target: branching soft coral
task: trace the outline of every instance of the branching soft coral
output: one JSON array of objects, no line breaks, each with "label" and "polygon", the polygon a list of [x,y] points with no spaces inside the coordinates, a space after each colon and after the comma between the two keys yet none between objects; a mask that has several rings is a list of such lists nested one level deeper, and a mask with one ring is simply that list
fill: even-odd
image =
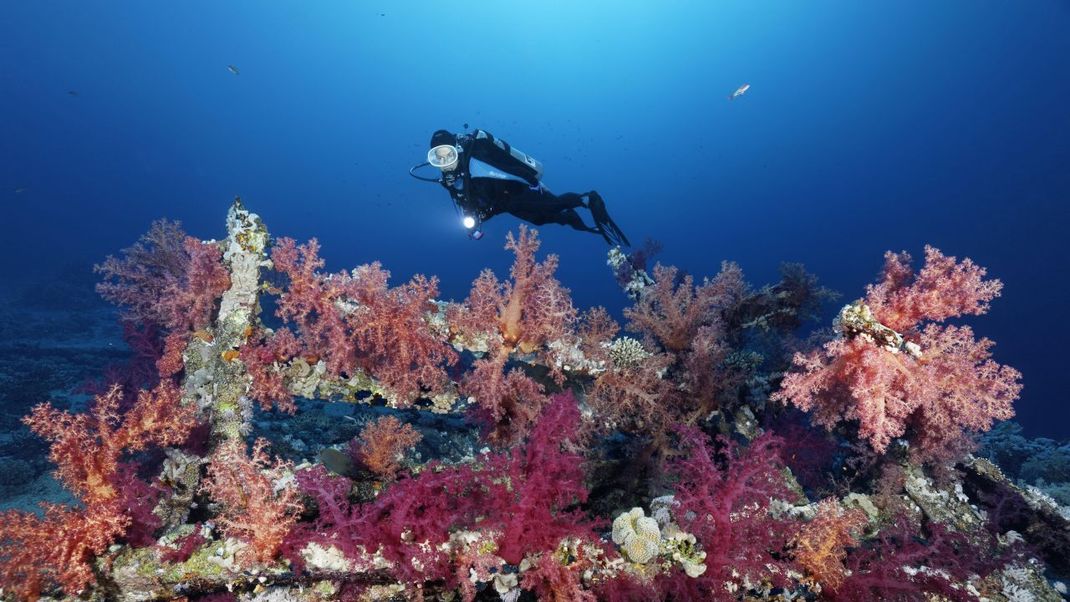
[{"label": "branching soft coral", "polygon": [[[476,362],[474,370],[462,381],[462,393],[474,398],[492,426],[492,438],[499,442],[515,442],[527,435],[532,418],[538,415],[546,401],[541,386],[515,369],[504,374],[510,354],[516,351],[523,353],[539,352],[555,380],[562,382],[564,375],[547,344],[569,338],[578,340],[573,331],[578,319],[568,291],[554,277],[558,258],[552,254],[540,263],[534,259],[540,245],[537,232],[521,226],[518,237],[508,234],[506,248],[515,254],[510,281],[502,282],[488,269],[475,280],[465,304],[451,306],[448,319],[455,335],[473,341],[487,341],[487,355]],[[604,320],[599,322],[599,328],[609,328]]]},{"label": "branching soft coral", "polygon": [[486,334],[500,335],[500,342],[507,352],[517,350],[527,353],[542,349],[549,343],[570,333],[577,319],[577,313],[571,302],[570,293],[554,277],[558,262],[556,255],[550,255],[541,263],[534,259],[540,244],[537,231],[521,226],[517,237],[509,233],[505,248],[514,252],[515,258],[508,282],[499,282],[491,271],[485,270],[475,282],[463,308],[451,317],[451,322],[463,335],[474,338]]},{"label": "branching soft coral", "polygon": [[203,489],[222,509],[218,519],[225,535],[244,541],[250,546],[240,556],[239,560],[244,564],[266,563],[273,560],[296,521],[296,515],[302,508],[296,487],[278,483],[292,468],[289,463],[277,461],[273,463],[266,452],[267,440],[257,439],[250,454],[246,455],[245,442],[238,440],[229,440],[220,445],[212,455]]},{"label": "branching soft coral", "polygon": [[119,463],[125,453],[143,450],[150,446],[174,445],[184,441],[195,424],[194,408],[182,405],[180,392],[170,381],[164,381],[151,391],[141,391],[131,409],[120,415],[119,408],[123,393],[119,386],[113,386],[107,393],[97,396],[90,413],[73,415],[56,409],[46,402],[36,406],[24,422],[36,433],[51,443],[50,459],[57,464],[56,477],[80,498],[84,509],[45,504],[45,518],[14,510],[0,516],[0,582],[21,597],[33,599],[46,587],[59,586],[71,595],[88,586],[93,580],[92,562],[133,525],[137,531],[128,535],[142,543],[155,525],[149,513],[156,496],[152,488],[136,479],[131,467]]},{"label": "branching soft coral", "polygon": [[115,503],[93,505],[83,510],[43,503],[45,513],[43,518],[31,512],[9,511],[0,515],[0,586],[20,599],[35,600],[48,588],[59,587],[73,596],[94,582],[93,561],[124,533],[130,520],[117,510]]},{"label": "branching soft coral", "polygon": [[56,477],[69,489],[78,495],[87,506],[113,500],[118,496],[115,480],[122,455],[126,452],[143,450],[150,446],[176,445],[183,442],[196,424],[195,407],[181,404],[181,394],[177,387],[168,381],[164,381],[151,391],[141,391],[133,407],[121,416],[118,410],[122,395],[120,387],[113,387],[108,393],[96,397],[91,412],[83,414],[73,414],[53,408],[49,403],[38,404],[24,421],[34,432],[51,443],[50,459],[57,464]]},{"label": "branching soft coral", "polygon": [[959,585],[972,576],[985,576],[1002,565],[1003,561],[993,547],[984,548],[972,542],[969,537],[952,531],[936,523],[929,524],[925,538],[919,537],[918,530],[904,518],[900,517],[883,529],[875,538],[849,550],[846,561],[847,577],[837,584],[829,584],[825,591],[831,599],[844,601],[865,600],[910,601],[937,598],[959,601],[976,600],[976,596]]},{"label": "branching soft coral", "polygon": [[678,277],[677,268],[658,265],[654,267],[654,285],[638,297],[634,306],[625,310],[628,329],[643,335],[643,343],[631,338],[617,339],[610,348],[606,370],[598,376],[588,398],[602,429],[616,429],[646,437],[656,458],[669,455],[673,427],[677,424],[694,425],[719,408],[741,382],[740,376],[725,361],[730,350],[725,341],[725,312],[738,305],[748,289],[738,265],[725,261],[718,275],[696,287],[691,276]]},{"label": "branching soft coral", "polygon": [[882,453],[894,438],[909,434],[918,460],[940,462],[952,460],[970,447],[973,433],[990,429],[994,421],[1012,417],[1012,403],[1020,393],[1020,372],[992,361],[990,339],[975,340],[971,328],[932,323],[965,314],[983,313],[1000,288],[1000,282],[981,280],[985,272],[966,259],[960,263],[927,246],[925,267],[915,276],[909,271],[909,256],[888,254],[882,282],[868,288],[866,300],[845,307],[839,320],[840,336],[816,350],[794,356],[795,372],[787,375],[774,397],[811,412],[815,423],[831,428],[843,421],[858,421],[859,436]]},{"label": "branching soft coral", "polygon": [[625,327],[631,331],[643,333],[649,346],[659,345],[669,352],[684,353],[691,345],[700,328],[721,325],[723,319],[720,312],[738,302],[747,289],[739,265],[729,262],[724,262],[720,273],[712,280],[705,281],[702,285],[695,286],[692,276],[688,275],[678,278],[678,268],[659,264],[654,267],[653,275],[655,283],[653,289],[640,297],[634,306],[625,310],[625,315],[630,322]]},{"label": "branching soft coral", "polygon": [[422,440],[422,435],[410,425],[401,423],[395,416],[385,416],[373,422],[368,423],[361,431],[358,439],[351,442],[351,454],[358,463],[385,480],[393,480],[402,466],[400,462],[406,452]]},{"label": "branching soft coral", "polygon": [[239,349],[239,356],[251,381],[249,397],[257,401],[263,410],[268,411],[274,406],[284,412],[292,414],[296,412],[293,394],[289,390],[285,381],[284,368],[286,364],[300,354],[301,346],[294,334],[287,328],[281,328],[272,333],[262,332],[256,333]]},{"label": "branching soft coral", "polygon": [[221,262],[222,252],[216,244],[202,242],[185,234],[178,223],[161,220],[153,223],[149,231],[132,246],[122,251],[122,258],[110,256],[93,268],[105,278],[97,287],[98,292],[106,299],[124,308],[126,319],[137,322],[147,322],[177,331],[193,330],[208,325],[217,302],[230,285],[229,274]]},{"label": "branching soft coral", "polygon": [[793,541],[795,559],[807,572],[816,581],[824,587],[835,589],[842,583],[846,575],[845,562],[848,548],[856,546],[858,536],[867,523],[867,518],[860,509],[845,509],[834,499],[830,498],[820,502],[817,507],[817,515],[802,527]]},{"label": "branching soft coral", "polygon": [[296,324],[303,355],[323,359],[331,376],[353,376],[358,369],[379,380],[396,394],[398,405],[408,405],[424,391],[441,392],[450,381],[443,366],[454,364],[456,355],[439,335],[431,330],[426,317],[437,291],[437,281],[419,276],[398,287],[390,288],[387,283],[390,274],[377,263],[360,266],[350,273],[324,274],[319,271],[325,263],[318,256],[318,244],[315,239],[300,247],[291,238],[278,239],[272,253],[274,268],[288,277],[289,282],[278,303],[278,317]]},{"label": "branching soft coral", "polygon": [[475,362],[472,369],[465,377],[461,385],[462,394],[475,398],[478,404],[473,412],[474,417],[485,426],[485,435],[492,443],[507,446],[520,442],[531,429],[534,422],[548,401],[543,387],[517,367],[504,372],[504,358],[499,356],[494,358],[483,358]]},{"label": "branching soft coral", "polygon": [[888,327],[901,332],[912,328],[922,321],[940,321],[964,315],[982,315],[988,311],[990,302],[1000,294],[1003,284],[997,279],[984,280],[987,271],[967,258],[959,262],[955,257],[943,255],[938,249],[926,245],[924,267],[915,275],[911,266],[911,256],[905,252],[897,254],[890,252],[885,253],[885,264],[880,282],[867,287],[866,303],[880,322]]},{"label": "branching soft coral", "polygon": [[784,559],[784,552],[795,533],[796,526],[792,521],[776,519],[768,513],[771,499],[791,500],[795,498],[786,485],[779,456],[780,440],[768,434],[760,436],[744,449],[722,436],[712,448],[703,433],[693,426],[679,429],[681,448],[688,454],[673,464],[672,471],[680,478],[673,495],[677,505],[672,512],[683,530],[694,535],[707,553],[706,562],[708,570],[697,579],[679,578],[666,585],[667,589],[676,591],[677,597],[708,595],[712,592],[724,592],[725,583],[760,582],[764,581],[783,582],[785,570],[791,566]]},{"label": "branching soft coral", "polygon": [[320,513],[314,526],[294,534],[297,541],[312,541],[338,548],[353,559],[377,550],[393,564],[397,579],[415,583],[442,578],[454,587],[457,573],[444,546],[452,533],[461,530],[479,531],[494,538],[498,556],[515,565],[528,553],[551,552],[566,537],[596,540],[591,523],[570,507],[586,500],[580,456],[566,450],[577,430],[579,415],[574,398],[562,395],[547,407],[526,444],[506,453],[485,455],[474,465],[444,466],[433,463],[417,476],[399,480],[369,504],[354,507],[348,500],[348,483],[321,470],[300,471],[297,476],[303,490],[316,501]]}]

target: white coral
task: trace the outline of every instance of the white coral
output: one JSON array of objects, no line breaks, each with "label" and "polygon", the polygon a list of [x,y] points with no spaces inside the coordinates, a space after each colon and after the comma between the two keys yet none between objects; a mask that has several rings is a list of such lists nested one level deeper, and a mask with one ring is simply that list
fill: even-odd
[{"label": "white coral", "polygon": [[656,520],[645,516],[643,509],[637,507],[618,516],[613,522],[612,537],[613,541],[620,546],[624,555],[632,561],[641,564],[647,563],[658,554],[661,537],[660,529]]}]

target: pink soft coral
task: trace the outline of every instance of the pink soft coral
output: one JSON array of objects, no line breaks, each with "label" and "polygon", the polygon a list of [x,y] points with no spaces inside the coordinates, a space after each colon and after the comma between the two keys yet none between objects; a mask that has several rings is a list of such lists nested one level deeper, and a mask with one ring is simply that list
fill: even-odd
[{"label": "pink soft coral", "polygon": [[1002,283],[996,279],[984,280],[987,271],[967,258],[958,263],[955,257],[943,255],[938,249],[926,245],[924,267],[915,275],[910,265],[912,256],[905,252],[897,254],[890,252],[885,253],[885,265],[880,283],[867,286],[866,303],[880,322],[888,327],[901,332],[914,327],[923,320],[937,322],[964,315],[982,315],[988,311],[990,302],[1000,294]]},{"label": "pink soft coral", "polygon": [[911,433],[915,454],[920,460],[938,462],[953,459],[970,446],[972,433],[989,429],[994,421],[1012,417],[1012,403],[1020,393],[1020,372],[991,360],[991,340],[976,340],[970,328],[933,323],[964,314],[982,314],[1000,289],[1000,282],[981,280],[985,272],[967,259],[959,263],[929,246],[926,266],[915,276],[909,270],[907,254],[888,254],[882,282],[869,288],[863,304],[854,304],[855,308],[870,308],[883,329],[878,337],[843,330],[842,336],[811,352],[795,354],[796,371],[787,375],[774,397],[811,412],[815,423],[831,428],[843,421],[857,421],[860,436],[879,452],[886,450],[892,439]]},{"label": "pink soft coral", "polygon": [[437,292],[437,281],[419,276],[400,286],[392,288],[388,286],[389,273],[377,263],[361,266],[349,273],[325,274],[318,271],[325,265],[318,255],[319,246],[315,239],[300,247],[291,239],[283,238],[277,241],[272,253],[272,260],[276,270],[288,276],[289,282],[278,302],[278,316],[295,324],[304,356],[323,360],[331,376],[353,375],[358,369],[377,379],[394,392],[398,405],[407,405],[424,392],[441,393],[450,382],[443,366],[455,363],[456,355],[441,336],[432,331],[425,314],[434,309],[433,300]]},{"label": "pink soft coral", "polygon": [[530,429],[532,420],[543,408],[547,400],[540,385],[518,370],[506,370],[512,352],[539,353],[557,381],[562,382],[564,376],[546,345],[552,342],[575,337],[573,330],[578,319],[568,291],[554,277],[558,258],[552,254],[540,263],[534,259],[540,244],[537,232],[521,226],[518,236],[508,235],[506,247],[515,254],[510,281],[502,282],[488,269],[477,278],[464,305],[451,305],[448,318],[455,335],[471,341],[486,340],[488,350],[462,382],[461,393],[476,398],[481,414],[491,425],[492,440],[502,443],[514,443],[524,437]]},{"label": "pink soft coral", "polygon": [[202,242],[185,234],[178,223],[161,220],[152,224],[150,231],[131,247],[123,250],[121,258],[110,256],[94,268],[105,277],[96,289],[102,296],[124,308],[126,319],[138,322],[155,324],[174,331],[186,331],[205,327],[209,324],[218,299],[230,286],[229,274],[222,264],[222,253],[217,244]]},{"label": "pink soft coral", "polygon": [[276,555],[297,519],[296,514],[302,509],[296,488],[279,483],[292,468],[288,463],[270,460],[265,450],[267,441],[259,438],[254,444],[251,453],[247,456],[244,441],[232,440],[223,443],[213,452],[203,490],[221,506],[221,513],[218,519],[225,535],[246,541],[249,547],[239,555],[239,561],[246,565],[270,562]]}]

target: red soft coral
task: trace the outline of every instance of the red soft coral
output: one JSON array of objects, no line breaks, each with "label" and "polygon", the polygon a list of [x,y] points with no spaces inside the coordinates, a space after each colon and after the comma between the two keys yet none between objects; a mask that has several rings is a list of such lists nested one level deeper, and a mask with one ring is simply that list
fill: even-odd
[{"label": "red soft coral", "polygon": [[124,308],[126,319],[138,322],[149,322],[173,330],[183,331],[201,328],[209,324],[218,299],[230,286],[229,273],[222,264],[222,252],[216,243],[204,243],[185,234],[178,223],[161,220],[152,224],[149,232],[141,237],[137,243],[122,251],[122,259],[110,256],[93,268],[104,276],[104,281],[97,285],[97,290],[103,297]]},{"label": "red soft coral", "polygon": [[559,561],[556,554],[543,554],[532,561],[530,566],[525,570],[520,584],[523,589],[534,592],[540,601],[563,602],[597,602],[598,599],[594,593],[584,589],[581,578],[583,572],[589,564],[580,559],[566,565]]},{"label": "red soft coral", "polygon": [[95,579],[93,564],[95,557],[101,555],[126,529],[130,520],[120,512],[115,503],[91,505],[85,509],[76,509],[50,504],[43,504],[45,513],[43,518],[31,512],[9,511],[0,515],[0,586],[20,599],[35,600],[48,588],[60,587],[69,595],[75,595],[90,585]]},{"label": "red soft coral", "polygon": [[485,435],[491,442],[506,446],[518,443],[529,433],[535,420],[548,401],[543,387],[517,367],[504,372],[504,357],[499,356],[494,358],[483,358],[475,362],[471,371],[465,376],[460,389],[462,394],[473,397],[478,403],[472,413],[476,420],[486,426]]},{"label": "red soft coral", "polygon": [[505,248],[514,252],[515,256],[508,282],[499,282],[492,272],[485,270],[474,283],[465,305],[451,316],[451,323],[461,334],[473,338],[489,334],[500,336],[500,341],[506,352],[517,350],[526,353],[541,350],[549,343],[571,333],[577,319],[577,313],[572,304],[569,291],[560,284],[554,276],[558,263],[557,255],[550,255],[541,263],[534,259],[540,244],[537,231],[521,226],[518,237],[509,232]]},{"label": "red soft coral", "polygon": [[[578,319],[567,290],[554,278],[558,258],[552,254],[540,263],[534,259],[540,244],[537,232],[521,226],[518,237],[508,234],[506,248],[515,253],[510,282],[499,282],[491,271],[485,270],[476,280],[465,303],[451,306],[448,315],[453,334],[469,341],[487,341],[487,355],[475,363],[475,367],[462,382],[461,393],[474,398],[479,405],[480,413],[491,425],[492,440],[503,443],[516,443],[528,433],[533,419],[547,403],[540,385],[515,368],[506,372],[510,354],[515,352],[540,354],[552,377],[560,383],[565,377],[547,344],[566,339],[580,341],[573,331]],[[596,317],[600,329],[612,329],[605,319]]]},{"label": "red soft coral", "polygon": [[239,356],[252,382],[248,395],[259,403],[263,410],[268,411],[274,406],[284,412],[292,414],[296,412],[293,394],[288,389],[284,376],[284,365],[300,354],[300,344],[292,332],[286,328],[281,328],[272,333],[261,332],[250,338],[239,350]]},{"label": "red soft coral", "polygon": [[[941,320],[967,313],[983,313],[1000,288],[998,281],[982,281],[984,271],[967,260],[959,263],[927,247],[927,264],[915,278],[909,274],[905,255],[889,255],[881,284],[870,287],[865,303],[844,308],[872,308],[880,338],[843,329],[842,336],[809,353],[795,354],[795,372],[787,375],[773,398],[787,401],[812,414],[815,423],[831,428],[842,421],[858,421],[859,435],[877,451],[884,452],[892,440],[912,431],[913,451],[920,461],[942,462],[953,459],[970,447],[973,433],[989,429],[994,421],[1013,416],[1012,403],[1020,393],[1020,372],[991,360],[989,339],[976,340],[970,328],[932,324],[921,326],[920,320]],[[888,333],[889,324],[911,329],[901,333]]]},{"label": "red soft coral", "polygon": [[268,441],[258,438],[253,446],[251,454],[247,455],[244,441],[232,440],[222,443],[213,453],[202,489],[222,507],[219,521],[225,535],[245,541],[249,547],[239,555],[239,561],[246,565],[269,562],[273,560],[296,521],[296,515],[302,508],[296,487],[279,483],[292,468],[289,463],[270,460],[265,450]]}]

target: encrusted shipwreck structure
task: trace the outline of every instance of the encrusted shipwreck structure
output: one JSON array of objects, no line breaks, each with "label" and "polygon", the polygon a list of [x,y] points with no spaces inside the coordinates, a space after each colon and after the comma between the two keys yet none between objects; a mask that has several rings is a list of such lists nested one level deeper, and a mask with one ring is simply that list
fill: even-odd
[{"label": "encrusted shipwreck structure", "polygon": [[[260,219],[236,200],[227,216],[227,238],[205,242],[184,235],[175,224],[160,222],[134,246],[100,265],[102,295],[118,304],[136,337],[134,360],[83,415],[40,404],[25,422],[50,444],[57,477],[83,502],[78,507],[46,506],[43,514],[9,511],[0,523],[0,585],[5,599],[188,600],[790,600],[1061,600],[1061,578],[1070,573],[1070,525],[1066,508],[1008,482],[994,465],[969,455],[974,435],[1009,417],[1020,387],[1018,372],[991,360],[990,342],[944,319],[983,312],[1000,289],[979,267],[927,248],[925,266],[915,273],[906,254],[888,254],[882,279],[840,313],[835,333],[811,349],[791,337],[831,294],[798,266],[786,266],[781,283],[754,290],[732,262],[703,282],[613,249],[608,262],[634,304],[625,311],[627,336],[603,308],[579,312],[555,276],[556,256],[537,261],[538,235],[524,228],[505,245],[517,257],[507,280],[485,270],[464,301],[439,301],[436,280],[420,276],[394,287],[379,263],[326,273],[315,241],[272,240]],[[257,408],[281,422],[312,400],[366,404],[380,412],[353,440],[304,456],[275,457],[253,423]],[[434,448],[455,424],[477,425],[480,440],[459,458]],[[463,415],[463,421],[405,423],[417,415]]]}]

